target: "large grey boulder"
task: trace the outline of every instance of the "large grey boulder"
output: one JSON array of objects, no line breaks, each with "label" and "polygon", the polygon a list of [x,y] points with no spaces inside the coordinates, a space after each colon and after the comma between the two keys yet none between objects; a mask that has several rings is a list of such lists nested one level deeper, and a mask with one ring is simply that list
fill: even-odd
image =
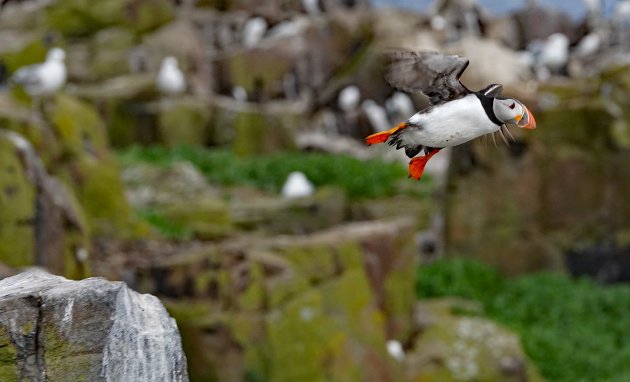
[{"label": "large grey boulder", "polygon": [[0,380],[4,382],[17,381],[107,381],[126,382],[155,381],[188,381],[185,356],[182,351],[179,333],[176,324],[156,297],[131,291],[123,282],[110,282],[101,278],[91,278],[79,281],[73,281],[38,270],[32,270],[0,281]]}]

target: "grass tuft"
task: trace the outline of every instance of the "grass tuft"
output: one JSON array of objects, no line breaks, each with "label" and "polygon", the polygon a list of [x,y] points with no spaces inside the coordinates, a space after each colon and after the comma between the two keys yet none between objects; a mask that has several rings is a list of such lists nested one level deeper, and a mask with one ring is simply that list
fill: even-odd
[{"label": "grass tuft", "polygon": [[580,381],[630,381],[630,311],[630,287],[626,285],[601,286],[588,279],[571,279],[564,275],[548,273],[533,274],[511,279],[500,276],[495,269],[469,259],[438,260],[435,264],[419,267],[416,289],[420,298],[447,296],[458,296],[473,299],[482,303],[487,316],[511,328],[520,334],[526,352],[549,381],[571,382]]},{"label": "grass tuft", "polygon": [[[210,182],[226,185],[249,185],[270,192],[279,192],[287,176],[293,171],[302,171],[317,186],[332,185],[343,189],[350,198],[379,198],[391,196],[401,192],[398,186],[402,181],[408,182],[406,169],[398,163],[387,163],[377,159],[362,161],[348,156],[319,153],[286,152],[254,157],[238,157],[228,150],[218,149],[211,150],[193,147],[179,147],[171,149],[163,147],[134,147],[119,153],[124,165],[137,162],[148,162],[156,165],[167,166],[178,160],[189,161],[198,167]],[[426,194],[430,187],[431,180],[428,176],[411,188],[411,193]]]}]

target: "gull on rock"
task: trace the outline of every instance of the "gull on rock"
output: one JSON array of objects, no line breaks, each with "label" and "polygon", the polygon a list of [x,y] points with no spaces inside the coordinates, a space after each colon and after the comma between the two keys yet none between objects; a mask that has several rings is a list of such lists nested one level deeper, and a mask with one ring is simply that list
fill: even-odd
[{"label": "gull on rock", "polygon": [[361,98],[361,94],[359,88],[353,85],[350,85],[341,90],[338,97],[338,107],[345,112],[349,112],[355,110],[359,105]]},{"label": "gull on rock", "polygon": [[283,197],[288,198],[298,198],[311,196],[314,193],[315,189],[314,185],[309,181],[305,174],[299,171],[295,171],[290,173],[282,188],[281,192]]},{"label": "gull on rock", "polygon": [[36,97],[41,96],[47,96],[53,94],[63,87],[66,82],[65,52],[60,48],[53,48],[48,51],[45,62],[38,64],[31,65],[20,68],[14,74],[11,79],[13,83],[21,85],[29,95]]},{"label": "gull on rock", "polygon": [[268,24],[266,20],[262,17],[255,17],[248,20],[245,24],[243,31],[243,45],[248,48],[254,47],[262,40],[268,29]]},{"label": "gull on rock", "polygon": [[175,57],[169,56],[163,59],[156,81],[156,88],[162,93],[168,95],[177,95],[183,93],[186,87],[186,82],[183,73],[178,66],[178,63]]}]

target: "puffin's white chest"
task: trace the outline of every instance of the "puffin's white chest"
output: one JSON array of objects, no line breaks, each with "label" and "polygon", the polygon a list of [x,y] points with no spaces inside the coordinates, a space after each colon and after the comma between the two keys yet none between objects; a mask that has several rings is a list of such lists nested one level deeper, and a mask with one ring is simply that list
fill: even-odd
[{"label": "puffin's white chest", "polygon": [[401,131],[403,142],[408,145],[421,145],[438,148],[454,146],[467,142],[483,135],[497,131],[500,127],[490,120],[476,95],[472,94],[434,107],[427,112],[419,112],[410,118],[409,122],[420,127],[411,127]]}]

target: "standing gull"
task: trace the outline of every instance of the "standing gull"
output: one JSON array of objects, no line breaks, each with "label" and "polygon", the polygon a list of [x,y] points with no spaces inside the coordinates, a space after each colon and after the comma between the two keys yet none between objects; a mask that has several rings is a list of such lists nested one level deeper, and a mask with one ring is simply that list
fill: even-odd
[{"label": "standing gull", "polygon": [[21,85],[30,96],[35,97],[49,96],[53,94],[63,87],[66,81],[65,53],[63,49],[59,48],[51,48],[47,54],[45,62],[20,68],[14,74],[11,79],[13,83]]},{"label": "standing gull", "polygon": [[175,57],[169,56],[163,59],[156,81],[156,88],[162,93],[169,96],[178,95],[184,92],[186,87],[186,82],[183,73],[178,66],[178,63]]}]

